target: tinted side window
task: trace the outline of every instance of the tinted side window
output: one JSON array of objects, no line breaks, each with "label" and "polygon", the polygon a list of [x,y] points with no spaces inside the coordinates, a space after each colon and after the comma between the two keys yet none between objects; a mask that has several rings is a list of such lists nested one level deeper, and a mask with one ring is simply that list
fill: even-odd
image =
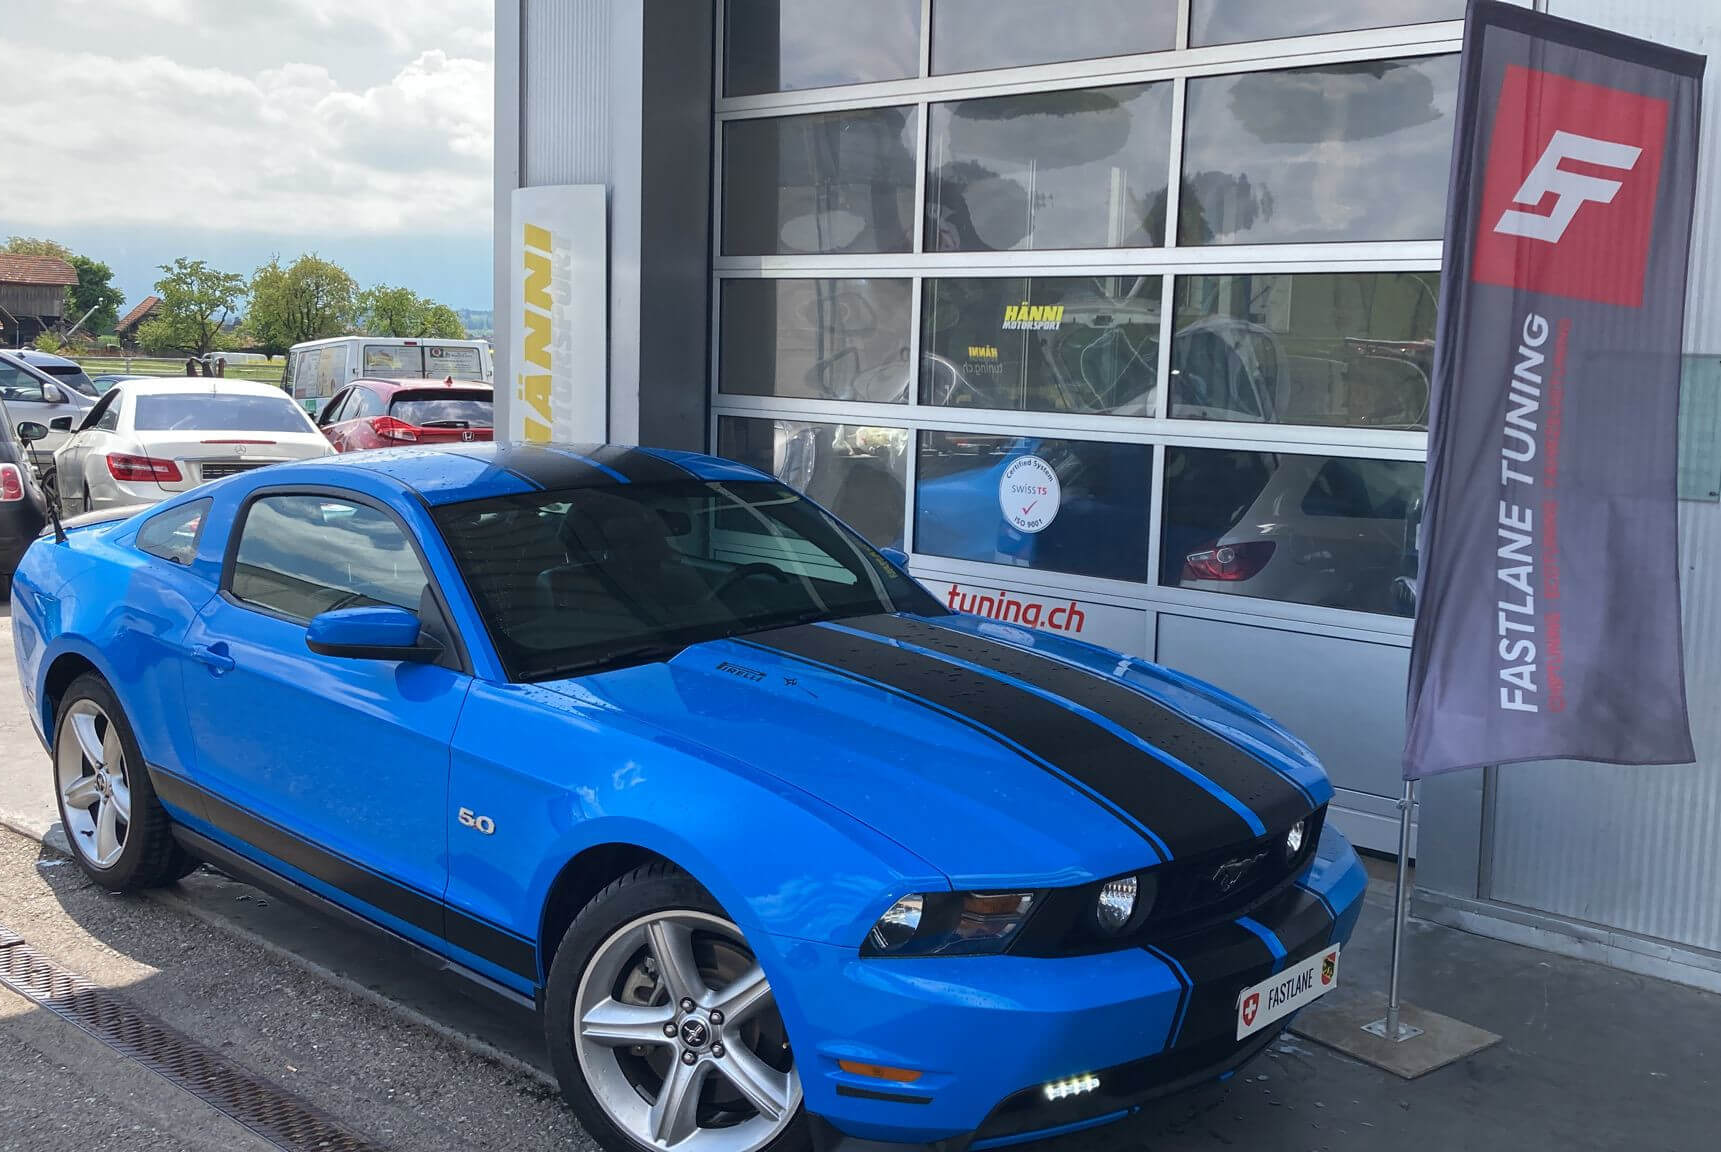
[{"label": "tinted side window", "polygon": [[375,392],[363,387],[355,387],[347,410],[342,419],[363,419],[384,415],[385,406],[382,400]]},{"label": "tinted side window", "polygon": [[135,544],[139,550],[180,565],[190,564],[196,555],[202,528],[212,501],[201,500],[175,508],[150,518],[139,530]]},{"label": "tinted side window", "polygon": [[73,426],[79,431],[98,428],[105,430],[111,430],[117,426],[118,393],[112,391],[87,412],[82,421]]},{"label": "tinted side window", "polygon": [[322,426],[331,425],[340,422],[344,419],[344,408],[350,399],[352,394],[351,389],[338,394],[329,401],[317,419],[317,423]]},{"label": "tinted side window", "polygon": [[303,622],[334,608],[392,605],[417,611],[428,579],[403,529],[388,515],[367,505],[317,495],[281,495],[259,498],[246,511],[229,587],[234,598]]},{"label": "tinted side window", "polygon": [[0,400],[11,401],[29,401],[42,402],[45,398],[41,382],[34,376],[12,364],[0,360]]}]

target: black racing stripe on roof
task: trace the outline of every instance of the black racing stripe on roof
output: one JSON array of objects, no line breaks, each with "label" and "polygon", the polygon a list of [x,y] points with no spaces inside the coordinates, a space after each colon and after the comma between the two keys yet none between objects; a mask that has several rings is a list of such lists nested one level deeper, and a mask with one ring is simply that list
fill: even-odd
[{"label": "black racing stripe on roof", "polygon": [[[918,652],[840,629],[812,625],[750,635],[752,641],[794,656],[805,657],[877,682],[962,717],[1013,742],[1145,827],[1175,858],[1251,841],[1256,835],[1243,818],[1213,794],[1128,741],[1066,705],[1006,679],[966,670],[936,655]],[[845,625],[857,628],[862,621],[848,620]]]},{"label": "black racing stripe on roof", "polygon": [[605,487],[623,483],[626,479],[589,458],[583,458],[578,449],[522,444],[512,444],[496,448],[488,460],[494,466],[508,471],[528,483],[545,490],[590,487]]},{"label": "black racing stripe on roof", "polygon": [[1239,990],[1262,981],[1273,973],[1277,959],[1259,935],[1230,920],[1190,936],[1157,944],[1157,949],[1178,962],[1190,982],[1180,1027],[1170,1046],[1173,1050],[1199,1046],[1220,1037],[1235,1038]]},{"label": "black racing stripe on roof", "polygon": [[694,473],[674,462],[646,448],[617,445],[604,445],[572,449],[621,475],[630,482],[643,484],[676,482],[695,478]]},{"label": "black racing stripe on roof", "polygon": [[1286,775],[1178,712],[1125,684],[1050,656],[933,623],[899,616],[879,616],[851,622],[849,626],[939,652],[998,671],[1095,710],[1132,734],[1194,769],[1253,812],[1269,831],[1287,829],[1314,809],[1313,800]]}]

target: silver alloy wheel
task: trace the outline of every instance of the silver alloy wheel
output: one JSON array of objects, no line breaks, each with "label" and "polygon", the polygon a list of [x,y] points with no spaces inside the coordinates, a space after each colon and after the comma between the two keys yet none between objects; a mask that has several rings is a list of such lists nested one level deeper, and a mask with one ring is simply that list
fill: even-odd
[{"label": "silver alloy wheel", "polygon": [[123,851],[131,820],[131,797],[127,767],[117,728],[102,708],[92,700],[80,699],[68,708],[56,737],[56,781],[62,801],[69,840],[89,864],[101,870],[114,866]]},{"label": "silver alloy wheel", "polygon": [[575,999],[574,1046],[586,1083],[609,1119],[641,1145],[692,1152],[756,1152],[777,1137],[795,1117],[803,1090],[768,983],[738,928],[724,918],[688,909],[650,913],[620,928],[600,945],[582,976]]}]

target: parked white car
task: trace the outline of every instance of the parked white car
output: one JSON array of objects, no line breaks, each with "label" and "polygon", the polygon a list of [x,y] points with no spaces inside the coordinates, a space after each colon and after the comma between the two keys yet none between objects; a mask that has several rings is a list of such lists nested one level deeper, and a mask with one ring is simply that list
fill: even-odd
[{"label": "parked white car", "polygon": [[1238,482],[1259,488],[1217,537],[1197,542],[1172,523],[1166,529],[1168,543],[1181,548],[1182,570],[1176,582],[1180,587],[1370,612],[1407,615],[1414,610],[1414,586],[1406,587],[1403,578],[1415,572],[1415,536],[1423,482],[1421,462],[1291,454],[1257,454],[1248,458],[1259,472],[1238,465],[1235,453],[1197,454],[1234,478],[1197,473],[1181,480],[1184,489],[1235,494]]},{"label": "parked white car", "polygon": [[330,455],[334,449],[297,404],[278,387],[228,379],[166,378],[159,381],[128,380],[115,384],[91,410],[69,439],[55,451],[49,486],[66,514],[127,505],[153,503],[206,482],[273,463]]}]

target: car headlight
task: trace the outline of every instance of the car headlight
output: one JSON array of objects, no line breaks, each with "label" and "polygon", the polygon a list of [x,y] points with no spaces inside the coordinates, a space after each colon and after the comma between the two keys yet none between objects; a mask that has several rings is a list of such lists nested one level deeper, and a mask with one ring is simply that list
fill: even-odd
[{"label": "car headlight", "polygon": [[892,904],[869,931],[862,954],[884,956],[965,955],[1002,952],[1024,924],[1037,898],[1037,893],[955,893],[943,892],[906,895]]},{"label": "car headlight", "polygon": [[1157,896],[1157,878],[1152,872],[1115,878],[1100,885],[1093,908],[1093,921],[1100,934],[1107,937],[1116,937],[1141,924],[1151,910]]}]

